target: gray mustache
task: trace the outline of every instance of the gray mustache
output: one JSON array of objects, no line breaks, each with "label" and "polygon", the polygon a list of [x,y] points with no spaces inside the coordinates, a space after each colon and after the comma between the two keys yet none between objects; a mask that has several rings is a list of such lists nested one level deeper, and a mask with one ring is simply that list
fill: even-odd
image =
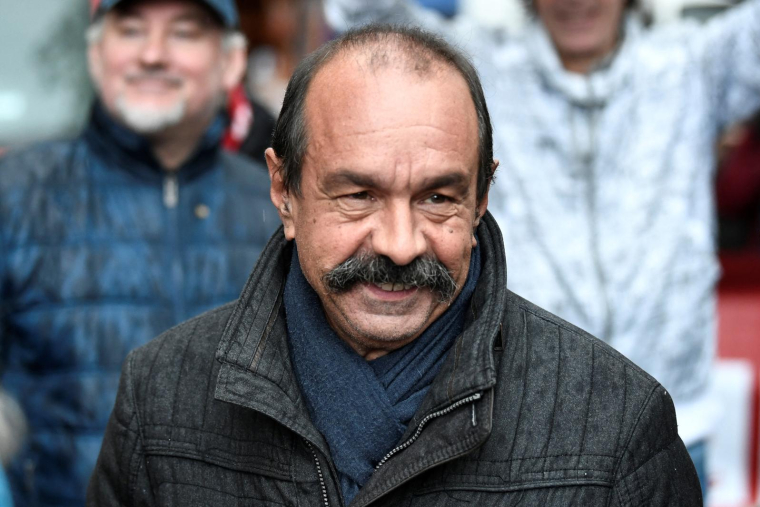
[{"label": "gray mustache", "polygon": [[128,75],[126,78],[129,82],[134,82],[147,79],[160,80],[174,86],[180,86],[183,82],[181,77],[168,74],[164,71],[161,70],[153,71],[148,70],[143,72]]},{"label": "gray mustache", "polygon": [[419,288],[428,288],[439,296],[440,302],[445,303],[452,300],[457,290],[457,284],[448,270],[439,260],[428,257],[418,257],[408,264],[401,266],[394,263],[389,257],[369,254],[358,254],[347,259],[323,276],[323,281],[330,290],[336,293],[346,292],[358,283],[384,284],[389,283],[396,283],[413,286]]}]

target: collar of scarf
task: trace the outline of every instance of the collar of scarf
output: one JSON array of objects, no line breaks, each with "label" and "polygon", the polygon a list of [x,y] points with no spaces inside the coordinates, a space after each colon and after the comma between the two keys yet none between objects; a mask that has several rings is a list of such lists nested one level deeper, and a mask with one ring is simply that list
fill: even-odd
[{"label": "collar of scarf", "polygon": [[326,440],[339,475],[346,506],[373,473],[374,467],[401,439],[408,423],[418,408],[456,339],[463,331],[468,306],[480,274],[480,248],[473,249],[467,280],[462,291],[450,307],[413,342],[373,361],[367,361],[336,335],[326,320],[319,298],[302,273],[295,246],[284,292],[284,302],[287,324],[289,349],[297,380],[305,397],[311,420]]}]

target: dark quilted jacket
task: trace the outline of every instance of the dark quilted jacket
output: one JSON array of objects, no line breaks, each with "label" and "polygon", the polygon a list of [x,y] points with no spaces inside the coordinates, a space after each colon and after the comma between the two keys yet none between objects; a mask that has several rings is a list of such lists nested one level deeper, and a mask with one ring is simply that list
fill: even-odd
[{"label": "dark quilted jacket", "polygon": [[96,461],[103,434],[116,394],[120,369],[127,353],[179,322],[238,297],[241,280],[247,276],[279,220],[268,196],[269,182],[264,168],[217,149],[224,122],[220,117],[208,131],[195,154],[173,178],[160,169],[143,139],[115,124],[96,106],[90,125],[80,137],[72,141],[46,143],[0,158],[0,340],[3,356],[3,385],[20,400],[29,420],[31,437],[9,472],[17,507],[44,505],[83,505],[87,482]]},{"label": "dark quilted jacket", "polygon": [[[455,345],[397,449],[380,466],[350,505],[429,507],[436,506],[701,506],[701,493],[695,470],[677,433],[675,414],[669,394],[651,377],[603,343],[506,290],[506,271],[500,233],[489,215],[478,229],[484,265],[464,333]],[[229,304],[179,326],[131,354],[123,369],[119,393],[88,493],[88,506],[261,506],[338,507],[344,504],[326,443],[311,423],[290,363],[281,297],[291,250],[280,232],[273,237],[236,304]]]}]

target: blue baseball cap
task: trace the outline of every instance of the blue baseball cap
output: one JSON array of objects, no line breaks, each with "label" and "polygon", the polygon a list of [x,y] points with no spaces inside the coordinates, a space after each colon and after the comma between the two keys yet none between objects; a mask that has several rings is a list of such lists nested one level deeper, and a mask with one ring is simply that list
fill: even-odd
[{"label": "blue baseball cap", "polygon": [[[237,28],[239,24],[239,19],[237,9],[234,0],[195,0],[196,2],[201,3],[209,7],[219,18],[224,26],[228,28]],[[94,17],[96,18],[107,12],[125,0],[100,0],[95,11]]]}]

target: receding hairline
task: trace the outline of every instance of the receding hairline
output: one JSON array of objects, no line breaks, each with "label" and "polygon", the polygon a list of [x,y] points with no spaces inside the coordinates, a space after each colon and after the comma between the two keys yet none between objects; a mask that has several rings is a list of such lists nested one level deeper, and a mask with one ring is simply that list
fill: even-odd
[{"label": "receding hairline", "polygon": [[330,93],[330,86],[336,86],[336,82],[328,77],[331,70],[338,70],[341,65],[347,65],[350,72],[356,72],[353,76],[346,78],[344,74],[336,80],[338,86],[350,81],[358,76],[372,75],[378,77],[385,73],[397,73],[405,77],[422,81],[429,81],[437,79],[453,79],[460,82],[463,93],[472,107],[472,113],[477,124],[477,110],[468,89],[467,81],[456,66],[431,50],[422,46],[415,48],[410,47],[415,43],[397,38],[397,40],[389,40],[367,41],[367,43],[340,47],[327,58],[321,62],[311,79],[304,98],[304,118],[307,124],[306,129],[309,130],[309,111],[313,103],[312,97],[314,88],[318,86],[327,88],[322,93]]},{"label": "receding hairline", "polygon": [[[319,139],[324,127],[331,129],[334,121],[341,122],[340,113],[332,112],[328,102],[332,87],[351,90],[350,103],[357,104],[354,100],[370,88],[378,86],[387,90],[394,89],[384,84],[378,85],[371,83],[382,81],[388,75],[399,76],[412,86],[419,84],[437,87],[443,86],[452,92],[448,96],[456,96],[455,102],[462,105],[456,114],[463,114],[467,116],[467,136],[472,135],[476,173],[479,166],[479,141],[480,133],[477,108],[469,90],[467,81],[453,64],[447,62],[445,58],[434,58],[435,54],[431,52],[422,71],[415,57],[405,53],[402,58],[409,57],[413,59],[405,63],[397,59],[388,62],[376,59],[378,46],[371,44],[347,48],[336,52],[316,70],[304,97],[303,114],[304,125],[307,136],[311,140]],[[390,48],[390,52],[381,54],[397,56],[405,50],[397,45],[392,45],[382,50]],[[365,104],[372,112],[373,103],[358,98],[360,104]],[[303,159],[307,158],[313,144],[308,141]],[[341,76],[334,80],[331,76],[332,71],[339,71]],[[371,73],[370,79],[363,79]],[[378,42],[379,46],[385,42]]]},{"label": "receding hairline", "polygon": [[391,32],[358,32],[355,36],[339,41],[324,57],[319,63],[312,78],[313,81],[326,67],[340,60],[347,60],[354,56],[353,62],[366,64],[365,70],[372,72],[389,69],[399,70],[422,77],[427,77],[438,73],[447,68],[460,73],[455,64],[433,49],[426,46],[424,42],[416,40],[407,33]]},{"label": "receding hairline", "polygon": [[[304,98],[304,112],[306,117],[311,102],[310,98],[314,85],[325,79],[325,75],[342,64],[347,65],[364,74],[377,75],[384,72],[398,72],[413,79],[431,80],[448,74],[455,77],[463,84],[463,90],[472,103],[473,113],[477,116],[475,105],[469,92],[466,80],[455,64],[421,43],[396,32],[375,34],[383,37],[368,37],[338,45],[319,62],[312,76]],[[329,81],[321,86],[330,86]]]},{"label": "receding hairline", "polygon": [[373,68],[392,67],[413,71],[422,76],[433,74],[424,72],[427,65],[417,65],[421,62],[433,62],[432,69],[452,68],[463,79],[469,90],[469,95],[474,105],[478,124],[478,150],[479,156],[478,199],[486,194],[493,177],[493,136],[490,118],[481,84],[476,70],[464,51],[435,34],[417,26],[406,24],[370,24],[349,31],[324,45],[306,57],[296,68],[288,84],[282,109],[276,123],[272,139],[272,148],[281,161],[280,171],[285,187],[299,195],[302,163],[310,142],[306,114],[307,98],[314,80],[324,68],[339,55],[350,54],[352,50],[360,48],[371,53],[390,54],[398,58],[375,58]]}]

